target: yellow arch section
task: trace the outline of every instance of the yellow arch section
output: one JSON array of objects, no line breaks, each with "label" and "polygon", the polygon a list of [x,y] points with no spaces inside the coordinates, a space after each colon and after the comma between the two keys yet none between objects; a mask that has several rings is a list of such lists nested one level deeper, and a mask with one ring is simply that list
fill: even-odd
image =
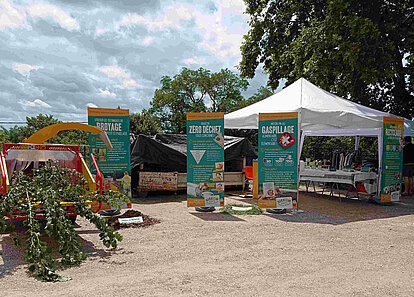
[{"label": "yellow arch section", "polygon": [[105,131],[101,129],[91,125],[73,122],[67,122],[65,123],[59,123],[51,125],[41,129],[29,137],[23,140],[24,143],[43,144],[48,140],[52,138],[62,131],[73,130],[79,130],[88,132],[93,133],[98,135],[108,149],[112,149],[113,147]]}]

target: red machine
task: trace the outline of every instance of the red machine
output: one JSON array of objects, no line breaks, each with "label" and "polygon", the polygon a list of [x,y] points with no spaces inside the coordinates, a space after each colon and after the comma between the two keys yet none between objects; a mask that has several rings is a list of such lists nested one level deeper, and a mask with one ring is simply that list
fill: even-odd
[{"label": "red machine", "polygon": [[[23,143],[21,144],[3,144],[1,155],[0,168],[1,172],[0,187],[0,194],[6,194],[9,189],[9,177],[16,171],[23,171],[28,173],[40,166],[50,159],[58,162],[62,168],[74,169],[78,172],[82,174],[85,179],[88,183],[87,188],[89,192],[99,190],[101,195],[103,190],[104,182],[104,178],[99,169],[93,155],[91,153],[92,163],[96,171],[95,178],[91,173],[80,151],[80,146],[72,145],[42,144],[29,144]],[[86,201],[96,213],[101,210],[107,210],[111,208],[107,203],[93,201]],[[62,206],[66,209],[68,217],[75,217],[78,215],[73,211],[74,207],[72,202],[62,202]],[[25,216],[20,216],[15,213],[7,215],[10,220],[18,220],[25,219]],[[43,218],[43,214],[40,212],[35,216],[38,218]],[[132,207],[129,202],[127,208]],[[41,205],[37,205],[38,208],[41,209]]]}]

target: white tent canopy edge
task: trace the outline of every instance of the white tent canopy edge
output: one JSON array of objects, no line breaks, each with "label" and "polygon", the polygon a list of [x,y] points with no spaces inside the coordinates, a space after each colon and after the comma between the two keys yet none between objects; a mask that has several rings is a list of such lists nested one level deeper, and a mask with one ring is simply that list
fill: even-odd
[{"label": "white tent canopy edge", "polygon": [[[304,138],[306,136],[365,136],[378,137],[379,148],[379,161],[381,167],[382,157],[382,138],[383,118],[386,117],[397,117],[397,116],[370,108],[342,98],[326,91],[320,88],[303,78],[300,79],[279,92],[265,99],[246,107],[225,115],[224,120],[225,129],[258,129],[258,117],[259,113],[284,112],[298,112],[300,116],[301,135],[300,152],[301,154]],[[414,136],[414,122],[405,118],[404,128],[404,134]]]},{"label": "white tent canopy edge", "polygon": [[[376,110],[342,98],[326,91],[314,85],[305,79],[301,78],[281,91],[265,99],[241,109],[225,115],[224,120],[224,127],[227,129],[258,129],[258,124],[259,113],[286,112],[298,112],[301,130],[300,155],[301,155],[304,140],[305,136],[365,136],[378,137],[378,150],[379,172],[381,172],[382,158],[383,135],[382,134],[384,117],[398,117],[389,113]],[[404,134],[414,136],[414,122],[404,118]]]}]

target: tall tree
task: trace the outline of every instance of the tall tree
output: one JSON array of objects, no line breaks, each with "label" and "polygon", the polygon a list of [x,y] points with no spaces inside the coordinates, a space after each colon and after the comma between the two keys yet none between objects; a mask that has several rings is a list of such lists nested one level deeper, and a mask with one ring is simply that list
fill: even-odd
[{"label": "tall tree", "polygon": [[132,136],[135,137],[140,134],[154,135],[162,132],[161,123],[159,119],[148,111],[144,110],[140,113],[134,113],[130,115],[130,131]]},{"label": "tall tree", "polygon": [[219,72],[211,74],[206,81],[208,83],[203,86],[211,102],[211,106],[210,111],[217,112],[215,111],[229,112],[234,110],[240,103],[245,101],[243,96],[242,96],[241,92],[246,90],[248,86],[248,82],[246,79],[242,79],[236,74],[232,72],[228,69],[223,69]]},{"label": "tall tree", "polygon": [[287,0],[283,1],[261,0],[245,0],[247,7],[246,11],[250,16],[250,30],[244,37],[240,67],[242,75],[249,78],[253,77],[256,68],[261,64],[269,74],[269,85],[276,89],[280,78],[286,78],[288,85],[303,76],[325,89],[365,105],[411,118],[414,114],[414,75],[413,59],[414,37],[414,8],[411,0],[374,0],[370,1],[348,0]]},{"label": "tall tree", "polygon": [[[14,143],[19,143],[33,134],[39,130],[50,125],[55,124],[61,122],[60,120],[53,118],[53,115],[46,115],[40,114],[35,117],[26,117],[27,125],[23,126],[15,126],[6,131],[4,128],[3,132],[7,134],[7,141]],[[48,141],[48,143],[73,144],[86,145],[88,144],[88,136],[86,132],[82,131],[77,131],[64,131],[60,133],[56,136]]]},{"label": "tall tree", "polygon": [[155,91],[150,111],[161,119],[162,127],[164,131],[176,133],[184,133],[186,129],[186,112],[216,111],[221,111],[226,112],[234,110],[245,99],[240,93],[247,89],[248,84],[247,80],[241,78],[236,74],[227,69],[223,69],[219,72],[213,73],[203,68],[196,70],[192,70],[187,68],[183,68],[180,73],[173,77],[165,76],[161,79],[161,87]]},{"label": "tall tree", "polygon": [[273,90],[271,88],[263,86],[261,86],[254,95],[253,95],[246,100],[239,103],[238,108],[242,108],[260,101],[274,94]]}]

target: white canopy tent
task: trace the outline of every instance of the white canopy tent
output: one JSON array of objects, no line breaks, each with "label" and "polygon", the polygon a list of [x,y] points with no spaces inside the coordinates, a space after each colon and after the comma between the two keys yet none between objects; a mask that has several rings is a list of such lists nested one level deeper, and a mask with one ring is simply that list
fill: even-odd
[{"label": "white canopy tent", "polygon": [[[382,144],[382,137],[383,117],[397,117],[391,114],[373,109],[342,98],[326,91],[320,88],[303,78],[301,78],[283,90],[261,101],[226,115],[224,119],[226,129],[258,129],[258,117],[259,113],[269,112],[290,112],[294,111],[298,112],[301,124],[301,146],[302,148],[304,136],[369,136],[378,137]],[[406,120],[405,125],[405,129],[408,135],[414,135],[414,125],[412,121]]]},{"label": "white canopy tent", "polygon": [[[379,166],[381,171],[382,157],[382,150],[383,138],[382,133],[384,116],[389,117],[397,117],[393,115],[367,107],[342,98],[326,91],[320,88],[303,78],[301,78],[281,91],[261,101],[241,109],[225,115],[224,120],[225,129],[258,129],[258,123],[259,113],[284,112],[298,112],[301,129],[301,133],[300,154],[301,152],[305,136],[365,136],[378,137],[378,146]],[[413,121],[405,120],[405,131],[406,135],[414,135],[414,126]]]},{"label": "white canopy tent", "polygon": [[406,136],[410,136],[414,137],[414,121],[406,119],[404,121],[404,135]]},{"label": "white canopy tent", "polygon": [[384,116],[393,116],[393,115],[370,108],[339,97],[324,90],[314,85],[305,79],[301,78],[283,90],[261,101],[241,109],[225,115],[225,128],[234,129],[258,129],[258,114],[265,112],[290,112],[295,111],[300,113],[302,131],[310,131],[339,130],[337,136],[342,135],[340,130],[345,129],[352,129],[361,133],[366,129],[382,127],[382,120]]}]

